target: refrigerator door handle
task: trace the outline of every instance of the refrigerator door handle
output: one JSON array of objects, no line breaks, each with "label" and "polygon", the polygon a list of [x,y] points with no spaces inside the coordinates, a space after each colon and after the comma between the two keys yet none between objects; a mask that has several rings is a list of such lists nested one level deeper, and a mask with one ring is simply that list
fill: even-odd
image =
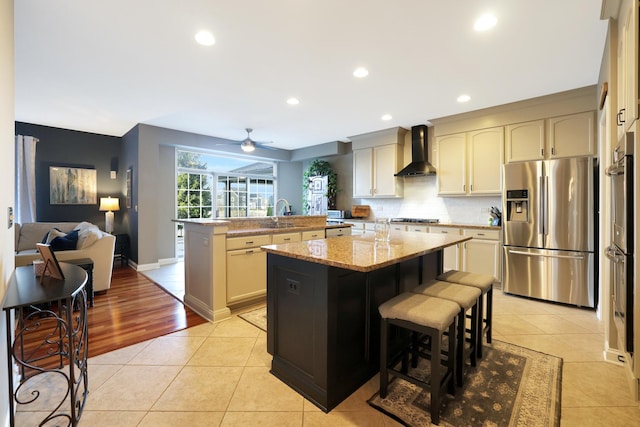
[{"label": "refrigerator door handle", "polygon": [[545,232],[545,224],[546,208],[545,203],[546,197],[544,183],[544,178],[542,175],[539,179],[540,199],[539,206],[538,229],[539,234],[544,236]]},{"label": "refrigerator door handle", "polygon": [[556,258],[559,259],[569,259],[584,260],[584,255],[553,255],[537,253],[528,252],[509,249],[509,253],[512,254],[524,255],[534,257]]},{"label": "refrigerator door handle", "polygon": [[547,235],[549,232],[549,226],[548,222],[549,212],[549,199],[548,176],[545,175],[543,179],[544,181],[544,202],[543,200],[544,208],[544,215],[543,219],[544,235]]}]

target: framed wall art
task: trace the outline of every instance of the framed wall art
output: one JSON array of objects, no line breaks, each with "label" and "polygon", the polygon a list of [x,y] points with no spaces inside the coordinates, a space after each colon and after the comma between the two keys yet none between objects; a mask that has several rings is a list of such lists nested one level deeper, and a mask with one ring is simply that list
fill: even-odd
[{"label": "framed wall art", "polygon": [[132,168],[128,168],[127,170],[126,177],[126,208],[131,208],[132,202]]},{"label": "framed wall art", "polygon": [[49,167],[50,205],[67,204],[97,204],[97,174],[95,169],[89,169],[55,166]]}]

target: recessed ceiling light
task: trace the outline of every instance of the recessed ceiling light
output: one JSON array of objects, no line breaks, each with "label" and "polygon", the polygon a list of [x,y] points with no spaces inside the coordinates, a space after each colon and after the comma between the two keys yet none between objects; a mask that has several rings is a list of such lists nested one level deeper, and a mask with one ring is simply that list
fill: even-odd
[{"label": "recessed ceiling light", "polygon": [[208,31],[204,30],[202,30],[195,34],[194,38],[195,38],[196,42],[204,46],[210,46],[214,44],[215,44],[215,39],[213,35],[213,34]]},{"label": "recessed ceiling light", "polygon": [[464,95],[460,95],[457,99],[457,102],[462,103],[468,102],[471,99],[469,95],[463,94]]},{"label": "recessed ceiling light", "polygon": [[359,67],[354,70],[353,75],[358,78],[362,78],[367,77],[369,73],[367,69],[363,67]]},{"label": "recessed ceiling light", "polygon": [[490,29],[494,27],[497,23],[497,18],[495,15],[487,13],[482,15],[475,21],[474,26],[475,31],[485,31]]},{"label": "recessed ceiling light", "polygon": [[290,105],[298,105],[300,102],[297,98],[293,97],[289,98],[288,98],[286,102]]},{"label": "recessed ceiling light", "polygon": [[381,120],[386,121],[388,121],[392,119],[392,116],[389,114],[384,114],[381,118]]}]

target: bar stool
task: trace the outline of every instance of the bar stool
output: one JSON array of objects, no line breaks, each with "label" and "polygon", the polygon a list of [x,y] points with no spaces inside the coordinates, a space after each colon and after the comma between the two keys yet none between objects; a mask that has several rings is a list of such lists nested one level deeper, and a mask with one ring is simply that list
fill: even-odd
[{"label": "bar stool", "polygon": [[[480,321],[478,307],[481,296],[481,291],[477,288],[436,280],[432,280],[413,289],[413,293],[444,299],[456,303],[459,307],[457,338],[450,336],[450,339],[456,339],[457,343],[457,353],[456,380],[459,387],[463,385],[464,368],[467,357],[470,359],[471,366],[476,366],[478,328]],[[469,345],[468,349],[466,346],[466,313],[471,309],[469,337],[468,339]]]},{"label": "bar stool", "polygon": [[[380,380],[380,398],[386,398],[388,389],[389,375],[401,378],[429,391],[431,398],[431,421],[435,424],[439,423],[440,408],[444,389],[448,388],[449,392],[453,394],[455,390],[454,382],[456,361],[456,344],[455,339],[449,339],[447,348],[446,367],[443,372],[442,359],[442,338],[444,333],[448,331],[450,337],[456,337],[456,319],[460,311],[458,305],[450,301],[409,292],[405,292],[380,305],[379,310],[381,317]],[[412,348],[413,339],[402,351],[402,369],[398,371],[395,367],[398,361],[397,357],[389,357],[389,325],[395,325],[409,331],[413,334],[422,334],[430,338],[431,348],[430,354]],[[407,361],[409,349],[414,356],[418,356],[431,360],[431,377],[428,383],[409,375]]]},{"label": "bar stool", "polygon": [[[487,343],[491,343],[492,337],[492,306],[493,284],[495,280],[494,276],[482,274],[463,272],[456,270],[451,270],[438,276],[435,279],[479,288],[482,292],[483,296],[480,300],[479,310],[482,319],[481,326],[478,330],[479,337],[477,351],[478,358],[482,358],[482,335],[486,335]],[[486,314],[483,308],[483,300],[486,294]]]}]

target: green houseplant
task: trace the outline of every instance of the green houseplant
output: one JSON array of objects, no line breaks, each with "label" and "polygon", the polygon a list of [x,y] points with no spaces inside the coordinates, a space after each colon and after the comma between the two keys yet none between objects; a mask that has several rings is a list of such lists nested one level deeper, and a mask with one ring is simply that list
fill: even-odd
[{"label": "green houseplant", "polygon": [[337,183],[337,175],[333,170],[329,162],[322,160],[315,159],[309,166],[303,174],[303,214],[308,214],[309,210],[309,201],[307,200],[307,196],[312,176],[328,176],[327,192],[326,195],[328,203],[328,209],[335,209],[338,190]]}]

